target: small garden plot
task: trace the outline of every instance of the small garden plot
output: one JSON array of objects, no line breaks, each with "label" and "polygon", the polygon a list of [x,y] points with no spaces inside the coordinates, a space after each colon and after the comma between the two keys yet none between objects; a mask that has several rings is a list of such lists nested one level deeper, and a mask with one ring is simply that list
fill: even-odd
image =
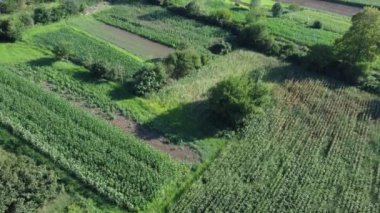
[{"label": "small garden plot", "polygon": [[227,37],[228,33],[220,28],[204,25],[193,20],[187,19],[173,14],[162,7],[145,5],[124,5],[122,6],[116,6],[109,10],[103,11],[95,15],[97,19],[103,22],[126,30],[130,32],[135,33],[144,37],[176,48],[185,46],[189,46],[194,48],[209,47],[214,42],[220,39]]},{"label": "small garden plot", "polygon": [[91,17],[81,17],[72,21],[71,23],[82,30],[92,35],[96,36],[117,46],[133,53],[145,59],[149,59],[162,58],[167,57],[170,53],[174,51],[173,49],[164,45],[152,41],[137,35],[115,27],[103,23],[96,20]]},{"label": "small garden plot", "polygon": [[40,46],[47,48],[51,50],[60,42],[68,45],[71,53],[79,61],[98,61],[103,62],[109,64],[113,66],[119,65],[124,67],[127,77],[133,75],[142,65],[142,60],[136,56],[130,53],[112,46],[111,44],[98,40],[87,35],[70,27],[66,26],[60,26],[62,27],[49,29],[36,33],[28,39],[35,45]]}]

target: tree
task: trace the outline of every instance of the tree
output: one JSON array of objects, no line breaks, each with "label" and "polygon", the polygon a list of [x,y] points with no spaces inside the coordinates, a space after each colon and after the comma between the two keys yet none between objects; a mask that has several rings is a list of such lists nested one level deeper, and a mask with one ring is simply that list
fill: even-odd
[{"label": "tree", "polygon": [[144,67],[138,72],[133,76],[133,84],[134,92],[138,95],[144,96],[152,92],[155,92],[162,88],[166,83],[167,81],[167,76],[166,71],[162,65],[148,65]]},{"label": "tree", "polygon": [[349,30],[342,38],[337,40],[335,44],[335,48],[337,53],[337,57],[346,63],[353,65],[357,65],[361,63],[368,63],[373,62],[380,53],[380,11],[375,8],[371,8],[367,7],[364,10],[352,17],[352,25]]},{"label": "tree", "polygon": [[24,28],[23,24],[16,18],[13,18],[1,21],[0,22],[0,40],[3,41],[10,42],[14,42],[22,39],[22,33],[24,29]]},{"label": "tree", "polygon": [[208,92],[210,109],[218,120],[218,123],[223,122],[226,127],[238,128],[245,123],[246,119],[253,115],[263,113],[264,111],[264,107],[268,105],[271,99],[270,94],[270,87],[266,84],[256,82],[249,78],[245,77],[232,77],[219,83]]},{"label": "tree", "polygon": [[278,2],[274,4],[271,10],[274,17],[278,17],[282,15],[283,13],[283,8],[281,4],[281,3]]}]

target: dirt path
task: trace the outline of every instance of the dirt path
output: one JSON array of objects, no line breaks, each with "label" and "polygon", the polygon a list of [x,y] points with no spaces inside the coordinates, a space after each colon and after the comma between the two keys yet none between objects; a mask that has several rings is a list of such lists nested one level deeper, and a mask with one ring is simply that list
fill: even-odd
[{"label": "dirt path", "polygon": [[277,1],[282,2],[290,4],[295,4],[319,10],[322,10],[347,16],[352,16],[361,11],[361,8],[356,7],[352,6],[344,5],[336,3],[328,2],[320,0],[279,0]]},{"label": "dirt path", "polygon": [[[167,139],[162,135],[138,124],[132,120],[126,117],[119,113],[113,114],[111,120],[109,115],[105,113],[101,108],[92,107],[88,107],[85,101],[79,100],[73,100],[69,98],[69,94],[65,94],[63,91],[62,96],[68,101],[72,104],[81,108],[97,116],[109,121],[113,125],[119,128],[125,132],[129,134],[133,134],[140,139],[155,148],[170,155],[173,159],[181,161],[190,162],[199,162],[200,158],[199,154],[194,150],[186,146],[180,146],[167,143]],[[55,91],[55,85],[45,82],[44,84],[44,88],[50,91]]]}]

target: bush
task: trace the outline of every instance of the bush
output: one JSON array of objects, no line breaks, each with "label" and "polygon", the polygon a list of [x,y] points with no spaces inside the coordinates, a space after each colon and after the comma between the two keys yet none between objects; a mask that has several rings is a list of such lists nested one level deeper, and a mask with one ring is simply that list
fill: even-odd
[{"label": "bush", "polygon": [[39,23],[45,24],[50,22],[51,21],[50,18],[50,11],[48,9],[44,8],[37,8],[34,10],[34,14],[33,17],[34,21],[36,24]]},{"label": "bush", "polygon": [[196,16],[198,16],[202,14],[201,6],[200,5],[198,1],[194,0],[192,1],[185,6],[186,11],[191,15]]},{"label": "bush", "polygon": [[212,15],[212,19],[213,18],[220,24],[224,22],[230,22],[232,19],[232,14],[230,10],[226,9],[221,9],[223,10],[218,10]]},{"label": "bush", "polygon": [[143,68],[133,76],[133,85],[134,91],[137,95],[144,96],[152,92],[155,92],[159,90],[166,84],[167,80],[167,75],[165,70],[162,65],[148,65]]},{"label": "bush", "polygon": [[318,29],[322,29],[323,25],[322,22],[317,20],[318,21],[314,21],[313,25],[312,23],[312,28]]},{"label": "bush", "polygon": [[71,52],[71,48],[70,43],[62,42],[60,43],[59,43],[54,47],[53,52],[56,58],[60,60],[68,60],[70,56]]},{"label": "bush", "polygon": [[172,78],[178,79],[183,77],[189,74],[193,71],[198,69],[205,63],[202,63],[202,56],[195,51],[191,49],[187,49],[187,50],[178,51],[174,53],[171,54],[165,61],[166,66],[167,66],[169,74]]},{"label": "bush", "polygon": [[250,116],[264,112],[263,108],[269,104],[270,100],[270,88],[268,85],[261,83],[257,83],[246,77],[232,77],[219,83],[209,91],[209,100],[210,110],[218,121],[218,123],[222,122],[224,127],[238,128],[245,124],[245,122]]},{"label": "bush", "polygon": [[89,70],[93,75],[95,77],[99,79],[101,78],[106,79],[110,69],[108,65],[108,64],[105,63],[101,61],[97,61],[90,65]]},{"label": "bush", "polygon": [[1,41],[10,42],[14,42],[22,39],[22,33],[24,29],[24,27],[22,23],[17,19],[15,18],[10,19],[1,21],[0,22],[0,39]]},{"label": "bush", "polygon": [[306,64],[308,69],[322,73],[326,72],[326,70],[331,63],[335,60],[334,57],[333,49],[331,46],[327,45],[322,45],[318,44],[320,45],[314,45],[314,46],[310,48],[310,50],[305,59]]},{"label": "bush", "polygon": [[78,14],[80,11],[80,7],[79,3],[73,0],[64,0],[62,4],[62,8],[63,8],[66,14],[71,15]]},{"label": "bush", "polygon": [[231,44],[223,40],[221,41],[220,41],[212,45],[209,49],[213,54],[216,54],[223,55],[227,54],[232,51],[232,47]]},{"label": "bush", "polygon": [[56,22],[66,17],[66,13],[64,8],[62,7],[56,7],[58,8],[53,8],[50,15],[50,21],[55,22]]},{"label": "bush", "polygon": [[34,21],[32,16],[29,14],[27,14],[25,13],[21,15],[19,19],[21,23],[25,26],[32,26],[34,25]]},{"label": "bush", "polygon": [[270,52],[273,45],[274,45],[274,41],[273,37],[269,34],[265,26],[261,24],[251,24],[246,27],[240,32],[239,36],[239,40],[241,43],[241,45],[251,48],[252,48],[269,53]]},{"label": "bush", "polygon": [[282,16],[282,15],[284,12],[283,7],[282,7],[281,3],[278,2],[273,5],[271,10],[274,17],[278,17]]}]

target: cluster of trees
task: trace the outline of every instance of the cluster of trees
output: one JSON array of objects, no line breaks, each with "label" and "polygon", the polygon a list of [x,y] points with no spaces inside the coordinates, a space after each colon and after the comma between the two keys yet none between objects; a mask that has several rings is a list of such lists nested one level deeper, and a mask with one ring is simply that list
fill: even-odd
[{"label": "cluster of trees", "polygon": [[[22,39],[22,33],[26,28],[35,24],[46,24],[52,22],[56,22],[68,16],[77,14],[83,11],[85,7],[85,1],[67,0],[61,1],[60,6],[52,8],[48,8],[43,6],[36,6],[42,3],[54,2],[58,0],[6,0],[0,3],[0,11],[4,13],[10,13],[18,11],[23,11],[26,7],[30,6],[36,8],[31,12],[26,11],[21,13],[21,15],[11,15],[10,18],[4,20],[0,20],[0,41],[7,42],[14,42]],[[99,2],[101,0],[92,0],[95,2]]]},{"label": "cluster of trees", "polygon": [[365,8],[364,10],[352,17],[352,25],[342,38],[338,39],[332,46],[324,45],[317,45],[312,47],[304,62],[308,68],[337,78],[351,83],[358,84],[358,83],[367,89],[379,93],[380,91],[380,78],[376,78],[376,72],[370,70],[370,64],[374,62],[380,55],[380,11],[375,8]]},{"label": "cluster of trees", "polygon": [[209,59],[207,54],[200,54],[196,51],[192,49],[187,49],[183,50],[177,51],[164,60],[153,65],[149,64],[144,67],[138,72],[133,76],[133,85],[135,93],[142,96],[146,95],[152,92],[155,92],[159,90],[168,83],[170,79],[179,79],[184,77],[194,72],[207,63]]},{"label": "cluster of trees", "polygon": [[0,205],[0,212],[33,212],[43,205],[49,200],[57,196],[57,194],[61,191],[61,187],[58,183],[58,177],[51,171],[47,170],[47,168],[43,166],[37,166],[31,159],[24,157],[18,157],[11,155],[6,155],[6,160],[0,160]]}]

